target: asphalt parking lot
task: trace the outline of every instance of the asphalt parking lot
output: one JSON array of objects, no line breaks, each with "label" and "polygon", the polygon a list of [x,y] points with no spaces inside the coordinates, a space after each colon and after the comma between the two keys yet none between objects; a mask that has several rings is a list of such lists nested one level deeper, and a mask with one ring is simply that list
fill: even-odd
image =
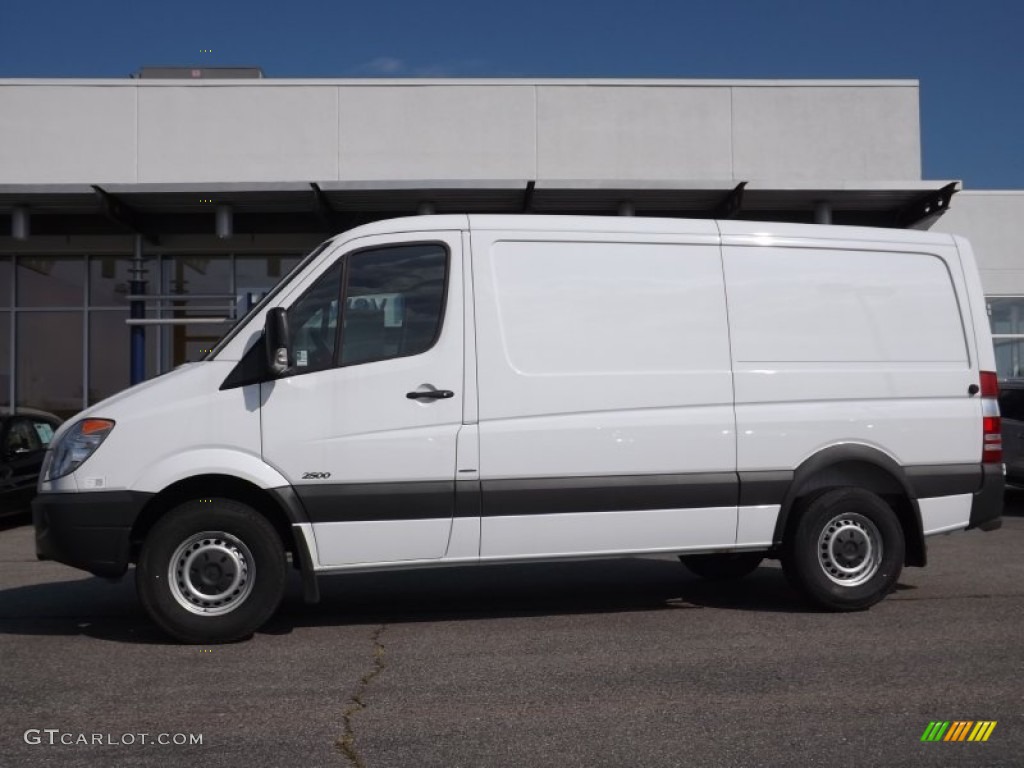
[{"label": "asphalt parking lot", "polygon": [[[147,622],[129,580],[114,585],[63,566],[35,561],[30,527],[10,523],[0,533],[0,765],[57,766],[441,766],[970,766],[1020,766],[1024,738],[1024,492],[1012,492],[1003,529],[931,538],[928,568],[906,570],[894,594],[867,613],[836,615],[809,611],[792,592],[772,563],[742,582],[725,586],[700,583],[669,558],[340,576],[323,581],[323,603],[303,606],[296,582],[278,618],[248,642],[208,648],[171,645]],[[931,720],[995,720],[997,725],[986,743],[922,743],[919,738]],[[198,736],[202,744],[174,744]]]}]

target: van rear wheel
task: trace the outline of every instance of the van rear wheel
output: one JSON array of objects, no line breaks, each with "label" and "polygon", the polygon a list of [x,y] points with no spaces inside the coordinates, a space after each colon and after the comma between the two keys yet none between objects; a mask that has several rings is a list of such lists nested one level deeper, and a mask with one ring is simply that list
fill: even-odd
[{"label": "van rear wheel", "polygon": [[226,498],[187,502],[170,511],[153,527],[143,544],[136,572],[137,591],[147,614],[169,635],[185,643],[221,643],[235,641],[251,635],[275,612],[284,594],[287,572],[284,550],[279,536],[268,520],[246,505]]},{"label": "van rear wheel", "polygon": [[885,501],[875,494],[860,488],[837,488],[813,497],[798,511],[799,517],[795,527],[783,545],[782,564],[787,578],[816,606],[835,611],[849,611],[866,609],[884,598],[894,586],[901,572],[905,554],[905,541],[902,529],[893,511]]},{"label": "van rear wheel", "polygon": [[706,580],[713,581],[726,581],[739,579],[751,573],[758,568],[764,557],[764,552],[736,552],[734,553],[719,553],[696,555],[681,555],[680,559],[684,566],[694,574]]}]

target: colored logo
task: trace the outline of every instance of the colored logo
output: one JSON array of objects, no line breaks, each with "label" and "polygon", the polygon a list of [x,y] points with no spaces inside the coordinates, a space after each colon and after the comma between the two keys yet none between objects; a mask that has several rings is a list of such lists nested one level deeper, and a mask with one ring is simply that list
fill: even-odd
[{"label": "colored logo", "polygon": [[926,728],[920,739],[923,742],[948,741],[958,742],[969,741],[988,741],[998,721],[931,721]]}]

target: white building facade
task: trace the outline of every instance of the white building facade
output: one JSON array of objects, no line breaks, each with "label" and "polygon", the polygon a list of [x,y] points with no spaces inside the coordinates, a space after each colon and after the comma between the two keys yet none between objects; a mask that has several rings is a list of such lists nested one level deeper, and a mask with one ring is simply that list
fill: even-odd
[{"label": "white building facade", "polygon": [[990,306],[1002,374],[1017,376],[1024,363],[1024,264],[1018,245],[1024,232],[1024,192],[963,191],[958,180],[922,180],[917,81],[453,80],[225,80],[127,79],[123,80],[0,80],[0,407],[15,404],[67,415],[130,384],[196,357],[310,248],[337,231],[374,219],[427,212],[524,212],[732,218],[932,228],[965,234],[975,245]]}]

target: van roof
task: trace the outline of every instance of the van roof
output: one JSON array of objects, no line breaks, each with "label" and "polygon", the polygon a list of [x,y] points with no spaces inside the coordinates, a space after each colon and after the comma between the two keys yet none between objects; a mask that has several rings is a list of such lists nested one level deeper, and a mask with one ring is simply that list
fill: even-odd
[{"label": "van roof", "polygon": [[364,225],[344,233],[344,239],[373,235],[417,231],[474,230],[629,233],[654,235],[688,234],[734,236],[764,236],[918,244],[952,244],[952,235],[916,230],[756,221],[618,216],[594,216],[511,214],[441,214],[405,217],[383,220]]}]

